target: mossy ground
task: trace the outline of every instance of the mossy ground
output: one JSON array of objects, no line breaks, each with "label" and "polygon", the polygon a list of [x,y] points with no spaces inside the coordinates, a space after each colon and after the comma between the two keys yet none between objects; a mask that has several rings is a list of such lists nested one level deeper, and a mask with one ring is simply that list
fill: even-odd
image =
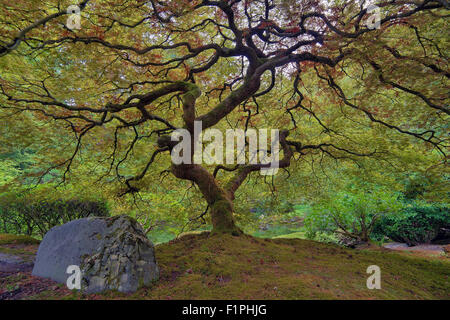
[{"label": "mossy ground", "polygon": [[[145,299],[448,299],[450,290],[450,259],[426,259],[421,257],[407,256],[385,249],[356,250],[346,249],[333,245],[298,239],[260,239],[248,236],[214,235],[203,233],[196,235],[186,235],[179,239],[156,246],[156,253],[161,272],[161,279],[152,288],[144,288],[131,295],[110,292],[104,295],[95,295],[94,298]],[[382,290],[370,290],[366,288],[367,267],[375,264],[381,268]],[[73,294],[70,298],[91,298],[78,294]]]},{"label": "mossy ground", "polygon": [[[364,250],[345,249],[334,245],[299,239],[262,239],[249,236],[213,235],[205,232],[200,234],[187,234],[180,238],[167,243],[156,246],[156,256],[161,272],[161,279],[150,287],[141,289],[135,293],[129,295],[115,292],[93,295],[86,295],[76,292],[62,297],[48,291],[26,298],[33,299],[171,299],[449,299],[450,285],[450,260],[447,256],[436,258],[407,255],[381,248]],[[366,288],[367,268],[371,265],[378,265],[381,269],[381,290],[370,290]]]}]

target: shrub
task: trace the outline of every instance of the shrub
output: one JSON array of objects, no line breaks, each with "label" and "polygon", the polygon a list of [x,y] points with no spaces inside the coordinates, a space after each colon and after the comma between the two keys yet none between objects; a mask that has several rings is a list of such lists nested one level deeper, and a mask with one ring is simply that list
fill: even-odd
[{"label": "shrub", "polygon": [[57,200],[49,200],[29,201],[27,197],[22,197],[6,204],[0,205],[0,228],[5,233],[33,235],[38,235],[42,237],[54,226],[66,223],[73,220],[90,216],[108,216],[109,212],[106,203],[102,201],[82,200],[73,199],[69,200],[55,199]]},{"label": "shrub", "polygon": [[369,191],[360,188],[356,189],[337,192],[328,198],[324,198],[321,202],[315,204],[310,212],[306,213],[304,222],[306,231],[306,236],[312,240],[318,232],[330,234],[338,233],[361,242],[368,242],[370,233],[376,221],[380,218],[387,215],[393,215],[397,213],[402,204],[398,200],[398,195],[388,191],[380,189],[373,189]]},{"label": "shrub", "polygon": [[407,243],[409,245],[416,245],[420,243],[428,243],[437,238],[441,230],[450,228],[450,212],[447,206],[434,204],[428,205],[423,204],[419,205],[414,203],[402,210],[400,214],[395,216],[386,216],[380,219],[375,226],[372,235],[373,239],[379,239],[385,235],[394,241]]},{"label": "shrub", "polygon": [[319,242],[336,244],[337,245],[344,245],[340,239],[339,236],[339,234],[335,234],[323,232],[316,232],[314,236],[311,240],[314,240]]}]

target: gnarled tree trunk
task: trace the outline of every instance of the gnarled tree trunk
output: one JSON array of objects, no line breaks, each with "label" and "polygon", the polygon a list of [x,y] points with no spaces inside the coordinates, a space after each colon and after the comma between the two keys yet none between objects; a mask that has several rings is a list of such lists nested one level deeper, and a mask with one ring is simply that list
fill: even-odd
[{"label": "gnarled tree trunk", "polygon": [[229,192],[220,187],[213,175],[204,168],[199,165],[193,164],[184,164],[178,165],[172,164],[172,173],[178,178],[188,180],[195,182],[209,205],[212,225],[213,225],[213,233],[230,233],[237,236],[243,232],[236,226],[233,214],[234,209],[233,208],[232,198]]}]

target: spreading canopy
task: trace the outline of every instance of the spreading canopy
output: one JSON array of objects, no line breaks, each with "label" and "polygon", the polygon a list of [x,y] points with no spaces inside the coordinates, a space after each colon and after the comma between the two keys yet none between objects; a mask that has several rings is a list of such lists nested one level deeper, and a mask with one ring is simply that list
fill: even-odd
[{"label": "spreading canopy", "polygon": [[[367,137],[381,130],[386,137],[406,136],[420,141],[427,152],[445,157],[448,113],[448,70],[446,25],[447,1],[416,0],[412,1],[228,0],[106,1],[84,1],[78,4],[80,11],[80,30],[68,28],[67,0],[55,4],[39,1],[2,3],[0,19],[0,106],[3,117],[19,117],[28,112],[41,121],[56,120],[54,129],[72,132],[76,140],[68,156],[54,158],[43,175],[62,167],[64,180],[85,145],[100,154],[99,161],[108,161],[103,177],[113,174],[124,184],[123,194],[138,192],[140,182],[159,158],[165,161],[172,147],[166,135],[182,127],[192,132],[196,121],[201,121],[203,130],[210,128],[279,128],[283,154],[279,168],[288,168],[292,162],[310,154],[355,161],[360,157],[377,157],[390,148],[389,141],[380,141],[381,147],[356,141],[358,136]],[[225,230],[235,230],[231,204],[236,192],[252,171],[259,171],[263,165],[245,165],[208,167],[182,164],[172,166],[171,171],[176,177],[194,182],[205,198],[211,211],[213,226]],[[145,151],[132,153],[141,145],[145,145]],[[135,162],[143,154],[145,163]],[[368,9],[370,5],[376,5],[377,10]],[[220,174],[224,182],[217,182]],[[380,22],[374,27],[370,22]]]}]

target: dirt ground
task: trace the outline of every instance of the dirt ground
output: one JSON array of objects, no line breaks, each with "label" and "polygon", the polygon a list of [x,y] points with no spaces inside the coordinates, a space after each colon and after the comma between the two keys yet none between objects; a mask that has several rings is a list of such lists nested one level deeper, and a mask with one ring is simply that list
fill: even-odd
[{"label": "dirt ground", "polygon": [[68,290],[63,286],[51,280],[33,276],[31,274],[34,263],[34,258],[39,245],[9,244],[2,244],[0,248],[0,300],[14,300],[27,298],[28,299],[44,291],[50,291],[60,296],[68,295],[72,292]]},{"label": "dirt ground", "polygon": [[438,256],[443,255],[449,251],[450,251],[450,245],[426,244],[422,244],[411,247],[404,243],[392,242],[394,243],[388,243],[382,246],[385,248],[393,250],[401,251],[413,254],[420,256]]}]

